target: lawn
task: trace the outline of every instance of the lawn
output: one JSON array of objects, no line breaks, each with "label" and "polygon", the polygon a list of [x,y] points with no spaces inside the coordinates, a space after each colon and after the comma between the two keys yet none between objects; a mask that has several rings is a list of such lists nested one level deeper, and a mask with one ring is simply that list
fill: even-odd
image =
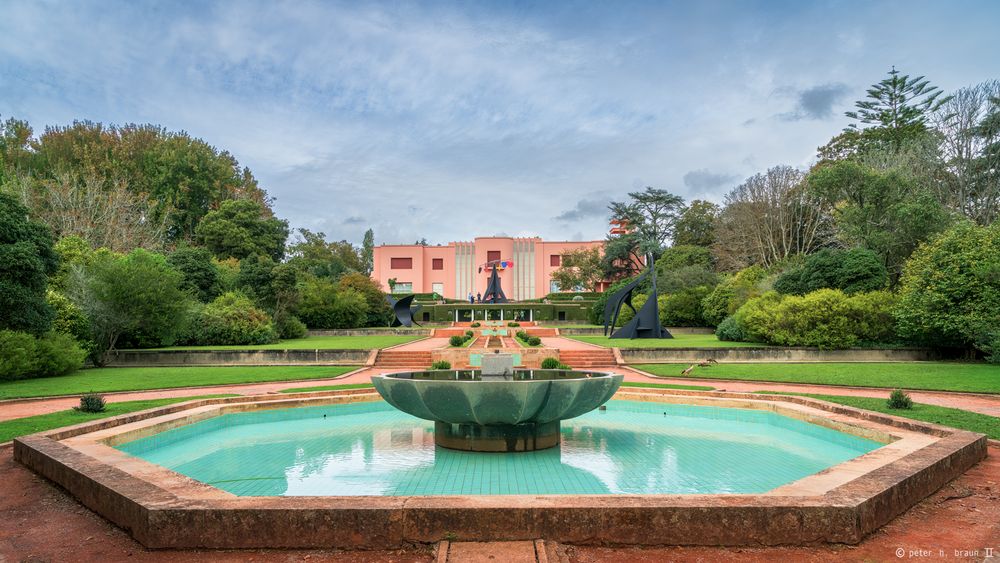
[{"label": "lawn", "polygon": [[[972,392],[983,393],[1000,393],[1000,365],[981,363],[943,362],[896,362],[892,363],[759,363],[737,364],[725,363],[702,368],[697,366],[689,377],[731,380],[750,380],[775,382],[891,388]],[[662,377],[684,377],[679,373],[691,364],[640,364],[631,367]]]},{"label": "lawn", "polygon": [[607,347],[630,348],[692,348],[709,347],[713,348],[724,347],[767,347],[758,343],[720,341],[714,334],[677,334],[671,339],[612,339],[603,336],[573,335],[564,336],[568,338]]},{"label": "lawn", "polygon": [[332,378],[357,368],[351,366],[237,366],[233,367],[160,367],[84,369],[65,376],[14,381],[0,383],[0,399],[76,394],[94,392],[128,391],[243,383],[252,383],[291,380]]},{"label": "lawn", "polygon": [[186,397],[131,401],[114,403],[108,403],[104,412],[96,413],[85,413],[70,409],[68,410],[0,422],[0,444],[9,441],[16,437],[81,423],[181,402],[198,399],[229,397],[237,395],[206,395]]},{"label": "lawn", "polygon": [[879,398],[836,396],[817,394],[783,393],[771,393],[775,394],[804,396],[849,406],[921,421],[934,423],[985,434],[992,439],[1000,439],[1000,418],[964,410],[924,404],[914,403],[912,409],[892,409],[887,406],[886,399]]},{"label": "lawn", "polygon": [[209,346],[179,346],[159,348],[155,350],[286,350],[347,349],[351,350],[385,348],[424,338],[426,337],[418,335],[388,335],[350,336],[316,336],[298,339],[283,340],[273,344],[255,345]]},{"label": "lawn", "polygon": [[356,389],[369,388],[374,389],[373,385],[369,383],[357,383],[353,384],[349,384],[331,385],[310,387],[292,388],[280,390],[281,393],[293,393],[310,392],[327,391],[349,389]]}]

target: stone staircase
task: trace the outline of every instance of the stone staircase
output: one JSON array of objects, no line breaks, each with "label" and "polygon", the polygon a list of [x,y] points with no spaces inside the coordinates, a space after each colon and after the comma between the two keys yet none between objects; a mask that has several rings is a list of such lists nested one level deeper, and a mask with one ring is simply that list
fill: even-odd
[{"label": "stone staircase", "polygon": [[432,356],[430,351],[381,350],[378,354],[374,366],[380,368],[419,368],[426,369],[432,364]]},{"label": "stone staircase", "polygon": [[609,348],[592,348],[594,349],[566,350],[560,350],[559,357],[560,361],[575,368],[608,367],[615,366],[616,362],[613,350]]}]

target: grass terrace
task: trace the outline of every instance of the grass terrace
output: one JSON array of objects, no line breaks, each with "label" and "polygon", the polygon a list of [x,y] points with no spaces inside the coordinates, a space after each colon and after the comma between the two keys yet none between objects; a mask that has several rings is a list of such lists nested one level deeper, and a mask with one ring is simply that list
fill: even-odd
[{"label": "grass terrace", "polygon": [[985,434],[992,439],[1000,440],[1000,418],[964,410],[933,405],[914,403],[911,409],[893,409],[888,407],[886,400],[882,398],[839,396],[820,394],[788,393],[784,392],[778,393],[761,391],[756,393],[804,396],[839,404],[925,422],[929,422]]},{"label": "grass terrace", "polygon": [[0,399],[23,398],[79,394],[92,392],[99,393],[250,383],[296,380],[334,378],[357,368],[352,366],[257,366],[203,367],[188,367],[101,368],[80,370],[66,376],[32,379],[0,383]]},{"label": "grass terrace", "polygon": [[104,412],[92,413],[82,412],[72,409],[46,414],[16,419],[0,422],[0,443],[7,442],[17,437],[53,429],[144,410],[199,399],[220,398],[238,396],[230,394],[216,394],[185,397],[130,401],[113,403],[109,402]]},{"label": "grass terrace", "polygon": [[[1000,393],[1000,365],[981,363],[947,362],[894,362],[890,363],[725,363],[703,368],[697,366],[688,377],[727,380],[737,380],[885,388],[983,393]],[[691,364],[639,364],[630,366],[656,376],[682,378],[681,371]]]}]

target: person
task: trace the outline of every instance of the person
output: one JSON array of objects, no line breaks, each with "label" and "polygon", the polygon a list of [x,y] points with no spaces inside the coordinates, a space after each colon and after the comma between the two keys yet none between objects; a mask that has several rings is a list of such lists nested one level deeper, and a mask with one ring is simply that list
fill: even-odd
[{"label": "person", "polygon": [[468,295],[468,299],[470,303],[471,304],[475,302],[473,294],[470,292]]},{"label": "person", "polygon": [[482,302],[482,298],[481,293],[477,292],[476,297],[476,302],[480,303]]}]

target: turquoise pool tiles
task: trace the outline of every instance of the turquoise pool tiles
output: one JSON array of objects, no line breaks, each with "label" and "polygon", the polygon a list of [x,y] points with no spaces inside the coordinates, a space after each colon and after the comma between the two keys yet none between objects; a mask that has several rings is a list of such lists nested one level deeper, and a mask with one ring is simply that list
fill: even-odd
[{"label": "turquoise pool tiles", "polygon": [[120,445],[120,449],[240,496],[307,495],[424,495],[761,493],[877,448],[881,444],[765,411],[612,400],[605,411],[595,411],[563,423],[563,444],[550,450],[514,454],[457,452],[433,446],[433,423],[416,419],[380,402],[277,410],[225,415]]}]

